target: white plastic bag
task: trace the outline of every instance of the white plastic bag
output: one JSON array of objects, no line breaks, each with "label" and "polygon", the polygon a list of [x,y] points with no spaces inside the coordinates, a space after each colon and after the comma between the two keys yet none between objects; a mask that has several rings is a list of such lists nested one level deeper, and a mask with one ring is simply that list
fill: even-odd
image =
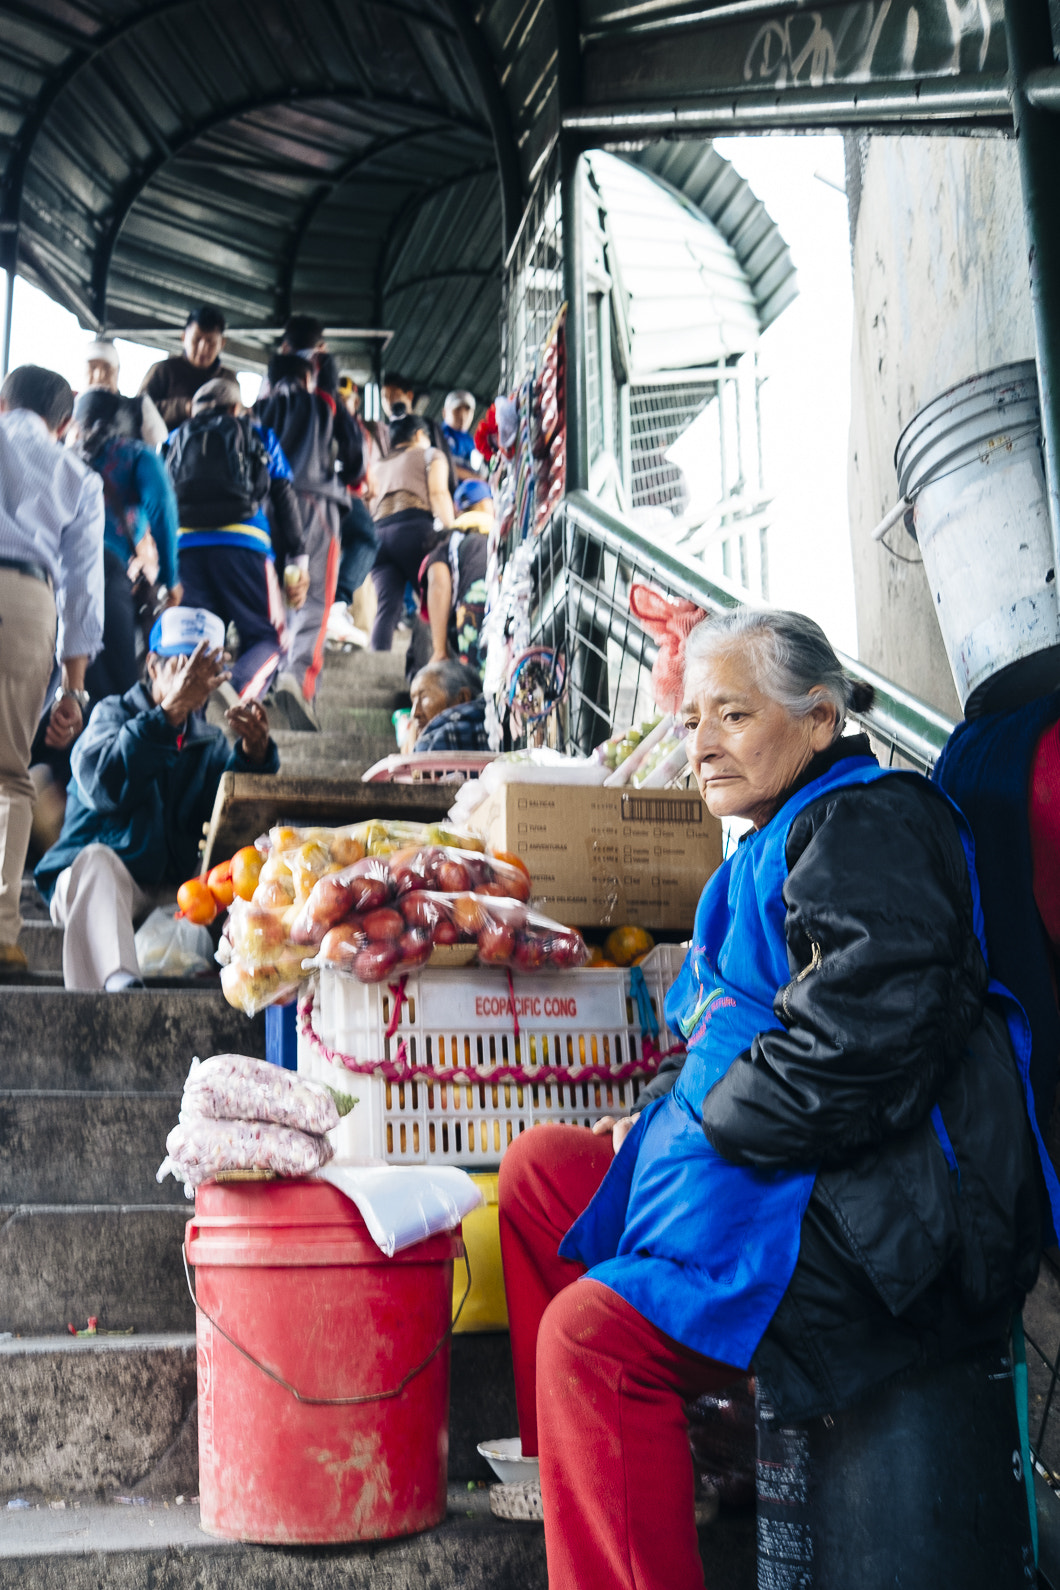
[{"label": "white plastic bag", "polygon": [[174,915],[172,908],[158,907],[152,911],[135,934],[135,946],[138,963],[142,976],[190,977],[213,970],[214,954],[212,939],[206,928]]},{"label": "white plastic bag", "polygon": [[318,1178],[329,1182],[354,1202],[378,1248],[388,1257],[432,1235],[455,1228],[467,1214],[484,1202],[481,1192],[466,1172],[453,1166],[363,1166],[335,1160],[316,1172]]}]

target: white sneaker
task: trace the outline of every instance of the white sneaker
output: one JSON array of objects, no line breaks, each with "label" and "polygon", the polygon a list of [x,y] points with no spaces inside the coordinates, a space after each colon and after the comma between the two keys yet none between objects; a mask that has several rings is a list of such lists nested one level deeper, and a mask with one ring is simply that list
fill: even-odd
[{"label": "white sneaker", "polygon": [[348,605],[337,600],[330,608],[326,630],[326,639],[336,645],[347,645],[360,648],[367,648],[369,644],[369,636],[354,623]]},{"label": "white sneaker", "polygon": [[272,695],[273,702],[285,716],[289,727],[294,730],[320,732],[320,725],[313,707],[306,699],[295,677],[288,672],[279,673],[274,683]]}]

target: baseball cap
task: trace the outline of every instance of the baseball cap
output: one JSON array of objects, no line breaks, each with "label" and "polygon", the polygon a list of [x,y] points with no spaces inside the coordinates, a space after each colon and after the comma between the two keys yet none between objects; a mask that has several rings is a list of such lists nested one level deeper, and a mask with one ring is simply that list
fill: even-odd
[{"label": "baseball cap", "polygon": [[218,616],[202,608],[176,606],[164,609],[153,625],[149,640],[149,650],[159,656],[187,655],[193,652],[200,641],[205,640],[210,650],[223,649],[226,628]]},{"label": "baseball cap", "polygon": [[454,504],[460,513],[466,511],[476,503],[491,497],[492,493],[488,484],[480,480],[465,480],[457,487],[453,498]]}]

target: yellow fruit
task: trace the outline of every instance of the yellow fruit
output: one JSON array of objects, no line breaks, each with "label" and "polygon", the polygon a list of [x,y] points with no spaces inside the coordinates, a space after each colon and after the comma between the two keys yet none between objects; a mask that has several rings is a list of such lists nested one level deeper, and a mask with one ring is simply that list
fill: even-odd
[{"label": "yellow fruit", "polygon": [[260,877],[264,861],[262,854],[254,845],[241,848],[232,859],[232,882],[235,895],[241,899],[248,901],[252,898]]},{"label": "yellow fruit", "polygon": [[633,963],[636,958],[642,956],[654,948],[654,939],[647,931],[634,925],[627,925],[614,929],[605,940],[604,950],[607,957],[620,966],[627,966]]}]

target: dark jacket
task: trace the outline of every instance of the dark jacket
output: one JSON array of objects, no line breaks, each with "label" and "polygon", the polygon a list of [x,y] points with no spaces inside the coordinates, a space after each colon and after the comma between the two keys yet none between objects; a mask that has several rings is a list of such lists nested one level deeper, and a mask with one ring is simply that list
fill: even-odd
[{"label": "dark jacket", "polygon": [[[788,837],[785,928],[792,981],[776,993],[776,1027],[761,1033],[709,1092],[702,1108],[706,1136],[725,1158],[762,1169],[818,1167],[795,1273],[753,1361],[782,1417],[803,1418],[842,1407],[901,1370],[943,1361],[1001,1338],[1036,1277],[1041,1236],[1040,1176],[1007,1028],[987,998],[988,973],[975,937],[970,882],[957,826],[945,801],[922,779],[897,775],[868,786],[831,791],[796,817]],[[951,1169],[931,1115],[937,1103],[957,1168]]]},{"label": "dark jacket", "polygon": [[182,353],[158,362],[149,369],[141,385],[140,393],[150,396],[167,426],[172,430],[190,416],[192,398],[204,384],[215,379],[237,380],[235,371],[223,365],[219,357],[206,369],[191,364]]},{"label": "dark jacket", "polygon": [[122,696],[107,697],[95,707],[85,731],[74,747],[65,818],[60,838],[39,862],[34,875],[40,891],[49,901],[58,875],[90,843],[106,844],[120,856],[137,882],[146,887],[182,882],[199,871],[199,842],[210,815],[223,771],[276,773],[280,758],[272,740],[264,764],[252,764],[243,756],[240,743],[230,747],[221,731],[194,715],[179,736],[141,683]]}]

